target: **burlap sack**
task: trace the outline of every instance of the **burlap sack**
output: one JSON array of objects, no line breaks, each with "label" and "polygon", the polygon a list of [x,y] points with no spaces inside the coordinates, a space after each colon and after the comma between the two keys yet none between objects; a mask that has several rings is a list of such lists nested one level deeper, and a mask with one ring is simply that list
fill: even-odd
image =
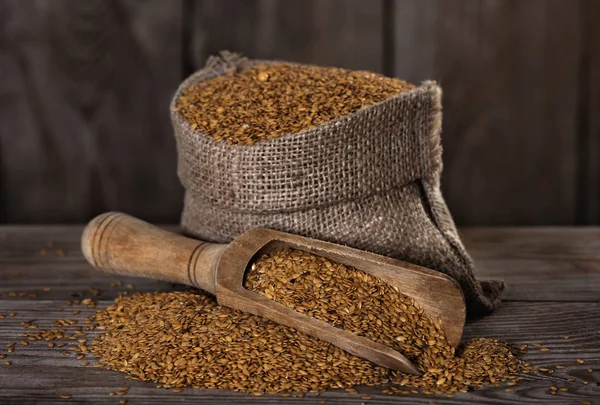
[{"label": "burlap sack", "polygon": [[252,227],[265,227],[342,244],[411,262],[448,274],[459,282],[465,294],[469,315],[486,313],[498,305],[503,284],[499,280],[477,281],[474,275],[474,265],[461,242],[440,190],[440,178],[442,167],[440,133],[442,116],[440,87],[434,82],[424,82],[419,87],[353,114],[305,131],[249,145],[230,146],[198,131],[192,131],[188,123],[174,109],[176,100],[186,87],[236,69],[273,62],[249,60],[234,54],[224,53],[219,57],[210,58],[205,68],[195,73],[182,83],[172,100],[171,113],[179,155],[178,175],[186,191],[181,223],[185,232],[203,240],[225,243]]}]

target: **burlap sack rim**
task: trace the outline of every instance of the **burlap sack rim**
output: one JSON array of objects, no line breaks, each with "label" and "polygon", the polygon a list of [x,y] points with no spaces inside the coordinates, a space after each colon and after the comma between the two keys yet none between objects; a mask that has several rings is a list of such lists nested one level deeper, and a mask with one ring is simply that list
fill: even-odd
[{"label": "burlap sack rim", "polygon": [[[194,73],[182,82],[171,101],[171,115],[174,126],[181,126],[176,131],[192,138],[192,142],[201,142],[210,148],[218,148],[221,153],[232,156],[234,160],[243,148],[250,150],[258,145],[276,145],[280,142],[293,142],[302,138],[305,143],[310,143],[310,138],[327,131],[334,126],[350,124],[354,121],[359,122],[372,112],[393,104],[403,102],[409,103],[424,96],[432,99],[433,109],[431,113],[426,115],[431,117],[430,129],[426,135],[429,139],[420,141],[428,145],[429,156],[420,156],[419,161],[413,162],[414,166],[424,168],[422,175],[404,182],[390,186],[377,188],[377,193],[384,193],[389,190],[404,186],[423,177],[435,178],[441,170],[441,149],[440,134],[442,110],[441,105],[441,89],[435,81],[423,81],[420,86],[348,115],[300,132],[288,134],[282,137],[259,141],[256,145],[239,145],[231,146],[224,142],[215,142],[212,137],[198,130],[192,130],[190,125],[175,109],[177,100],[185,88],[204,80],[208,80],[207,73],[211,78],[235,69],[267,64],[282,63],[278,61],[249,60],[236,54],[226,54],[225,57],[212,57],[207,63],[206,67]],[[349,197],[341,196],[336,200],[312,204],[295,208],[261,209],[260,212],[292,212],[309,208],[333,205]],[[200,195],[193,193],[195,198],[210,204],[225,206],[234,211],[257,212],[250,208],[235,206],[235,202],[224,201],[212,202]],[[186,181],[186,176],[182,176],[180,166],[178,171],[181,182],[189,192],[195,190]],[[374,194],[372,190],[371,192],[350,196],[352,198],[359,198]],[[179,136],[176,136],[177,143],[180,143]]]},{"label": "burlap sack rim", "polygon": [[[329,121],[318,126],[309,128],[299,132],[287,134],[279,137],[261,140],[253,145],[244,145],[246,144],[232,146],[223,141],[215,142],[211,136],[198,130],[192,130],[190,125],[187,120],[176,111],[176,104],[177,100],[185,88],[197,83],[197,79],[205,69],[196,72],[190,76],[180,85],[171,101],[170,110],[172,119],[182,126],[191,134],[204,137],[210,140],[214,143],[223,147],[240,149],[245,148],[251,148],[270,143],[276,143],[283,138],[293,139],[305,137],[317,131],[325,130],[335,125],[340,122],[353,120],[360,117],[387,104],[392,104],[395,100],[414,98],[423,93],[429,93],[436,99],[441,100],[441,89],[437,82],[433,80],[422,81],[420,85],[408,91],[404,92],[375,104],[366,107],[351,114]],[[434,145],[435,139],[431,139],[432,151],[434,154],[440,151]],[[432,122],[432,127],[438,126],[437,121],[441,122],[441,116]],[[266,63],[257,63],[252,65],[259,65],[277,62],[271,61],[263,61]],[[441,111],[441,102],[435,104]]]}]

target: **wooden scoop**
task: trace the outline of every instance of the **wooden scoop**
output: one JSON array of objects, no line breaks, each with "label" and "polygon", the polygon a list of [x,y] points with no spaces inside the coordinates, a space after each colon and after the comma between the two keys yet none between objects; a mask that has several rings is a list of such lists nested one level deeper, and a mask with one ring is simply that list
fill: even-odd
[{"label": "wooden scoop", "polygon": [[160,229],[148,223],[124,214],[111,212],[98,216],[87,225],[82,236],[82,250],[87,260],[94,266],[107,272],[130,276],[146,277],[194,286],[215,295],[220,305],[261,316],[326,341],[350,353],[371,361],[381,366],[413,374],[420,374],[419,370],[400,353],[385,345],[328,324],[293,310],[243,287],[244,275],[249,266],[263,254],[285,246],[325,257],[333,261],[365,271],[398,288],[403,293],[415,299],[428,316],[439,319],[449,343],[455,346],[459,343],[465,320],[465,303],[461,289],[455,281],[443,274],[405,262],[343,246],[271,230],[258,228],[247,231],[229,244],[212,244],[189,238]]}]

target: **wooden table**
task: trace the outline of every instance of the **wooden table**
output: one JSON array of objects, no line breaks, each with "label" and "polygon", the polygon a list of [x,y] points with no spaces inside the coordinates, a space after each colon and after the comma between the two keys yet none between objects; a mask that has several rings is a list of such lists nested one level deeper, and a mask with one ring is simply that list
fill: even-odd
[{"label": "wooden table", "polygon": [[[123,374],[88,366],[39,340],[25,347],[17,343],[15,350],[0,362],[0,404],[52,403],[69,403],[118,404],[123,397],[130,404],[204,403],[217,404],[245,403],[384,404],[449,404],[463,403],[484,404],[579,404],[584,400],[600,405],[600,228],[474,228],[461,231],[465,242],[477,263],[480,276],[503,278],[508,285],[503,304],[496,312],[485,318],[468,322],[464,334],[465,338],[480,336],[495,337],[519,344],[541,343],[549,352],[530,350],[523,358],[537,367],[566,366],[550,374],[530,375],[510,393],[501,388],[487,388],[449,398],[442,396],[390,396],[381,394],[381,388],[363,387],[356,396],[338,390],[296,398],[272,396],[257,397],[227,391],[186,389],[179,393],[155,388],[153,383],[128,381]],[[7,317],[0,320],[0,354],[7,354],[6,344],[23,340],[19,335],[25,331],[20,322],[35,320],[38,325],[48,325],[60,318],[83,319],[93,313],[93,309],[81,306],[81,314],[71,315],[71,308],[60,313],[67,300],[74,300],[72,293],[86,292],[90,287],[102,290],[97,308],[108,306],[128,282],[138,291],[171,290],[179,286],[145,280],[123,279],[123,287],[110,287],[115,278],[94,271],[84,260],[78,245],[82,227],[70,226],[38,227],[0,226],[0,314]],[[131,388],[125,397],[108,396],[110,392],[126,386]],[[551,396],[548,388],[553,385],[569,389]],[[73,396],[68,401],[58,397],[65,393]],[[11,367],[3,365],[4,361],[12,361]],[[577,358],[585,360],[583,364],[576,363]],[[367,394],[373,399],[362,399]]]}]

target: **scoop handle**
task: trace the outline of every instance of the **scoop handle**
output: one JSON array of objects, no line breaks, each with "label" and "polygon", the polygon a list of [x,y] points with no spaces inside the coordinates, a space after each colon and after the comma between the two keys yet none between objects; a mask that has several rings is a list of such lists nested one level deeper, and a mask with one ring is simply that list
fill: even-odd
[{"label": "scoop handle", "polygon": [[179,283],[197,287],[215,295],[215,274],[219,258],[226,245],[212,244],[189,238],[161,229],[146,222],[123,213],[109,212],[100,215],[90,221],[83,232],[81,242],[83,254],[91,265],[106,272],[128,276],[143,277]]}]

